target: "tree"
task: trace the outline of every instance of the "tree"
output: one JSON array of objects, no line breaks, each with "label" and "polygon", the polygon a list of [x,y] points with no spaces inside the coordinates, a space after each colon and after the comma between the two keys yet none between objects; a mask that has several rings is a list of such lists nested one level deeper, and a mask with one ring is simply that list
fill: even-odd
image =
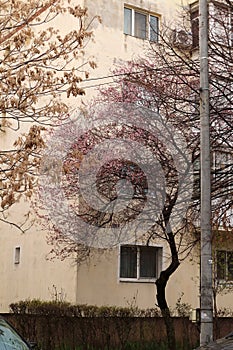
[{"label": "tree", "polygon": [[[39,1],[32,0],[25,2],[19,1],[2,1],[0,3],[1,8],[0,27],[1,31],[0,42],[0,58],[1,62],[0,75],[0,129],[3,145],[0,152],[1,172],[1,194],[0,198],[1,208],[1,222],[8,222],[7,212],[10,207],[19,200],[21,196],[31,197],[33,188],[36,184],[36,175],[40,160],[39,153],[44,146],[43,131],[46,126],[61,124],[67,117],[69,106],[68,98],[71,96],[75,97],[85,94],[79,83],[89,76],[89,69],[95,67],[95,63],[90,60],[84,60],[85,46],[91,37],[92,33],[86,20],[87,16],[87,9],[79,6],[71,7],[68,2],[55,0]],[[57,19],[65,20],[72,24],[69,30],[59,29]],[[21,135],[17,141],[12,131],[21,131]],[[9,138],[16,140],[14,144],[10,144]],[[11,223],[23,230],[15,221]]]},{"label": "tree", "polygon": [[[180,140],[189,138],[190,130],[180,125],[176,136],[173,131],[177,121],[169,113],[161,118],[152,119],[156,106],[152,95],[146,94],[146,90],[126,82],[125,92],[129,94],[132,104],[116,103],[105,106],[98,111],[96,103],[94,105],[95,111],[89,110],[90,114],[86,118],[88,129],[81,123],[77,129],[71,125],[56,131],[49,145],[43,160],[41,190],[39,194],[42,200],[42,207],[47,212],[46,223],[54,226],[54,236],[50,232],[49,241],[54,244],[54,251],[60,258],[70,254],[80,247],[111,248],[120,243],[136,242],[140,239],[146,244],[162,242],[170,248],[167,268],[163,270],[156,282],[157,288],[157,302],[166,323],[170,347],[174,349],[175,340],[172,320],[165,296],[166,285],[170,277],[177,269],[181,261],[187,256],[199,238],[195,234],[195,228],[192,224],[193,214],[189,203],[192,193],[191,169],[194,144],[185,144]],[[105,98],[116,98],[118,90],[103,91]],[[148,96],[151,109],[133,103],[147,104],[148,100],[137,97],[141,94]],[[50,168],[49,156],[54,161]],[[92,127],[93,118],[97,125]],[[193,236],[186,233],[193,230]],[[121,139],[123,143],[114,142]]]},{"label": "tree", "polygon": [[[131,161],[117,157],[117,151],[111,160],[106,156],[106,164],[100,168],[95,184],[102,197],[109,200],[108,205],[103,201],[102,211],[94,209],[77,193],[80,189],[78,174],[83,161],[97,144],[112,138],[121,138],[132,141],[136,140],[150,149],[161,164],[165,180],[164,200],[161,214],[148,231],[144,241],[148,243],[155,239],[164,240],[170,251],[170,260],[156,281],[157,293],[157,303],[165,320],[168,338],[169,349],[175,349],[175,334],[169,308],[166,299],[166,287],[169,279],[199,239],[198,230],[198,222],[200,206],[199,173],[200,146],[199,139],[200,128],[199,123],[199,64],[195,35],[191,41],[177,41],[176,33],[167,27],[160,35],[161,45],[152,44],[146,59],[129,62],[115,71],[115,85],[101,91],[101,96],[97,102],[134,103],[136,108],[143,107],[158,113],[165,124],[179,131],[181,138],[185,140],[194,170],[194,189],[191,203],[186,206],[178,225],[174,225],[171,219],[180,203],[178,203],[179,185],[178,181],[180,174],[168,149],[158,141],[158,137],[139,126],[120,122],[96,127],[76,137],[75,142],[71,142],[69,151],[63,159],[64,163],[57,170],[61,176],[60,183],[77,216],[99,228],[122,225],[138,216],[146,202],[147,181],[142,170],[143,160],[140,166]],[[209,6],[210,23],[215,25],[210,27],[209,40],[210,62],[210,106],[211,128],[211,146],[213,159],[212,184],[213,216],[213,225],[232,231],[231,211],[232,207],[232,104],[232,63],[231,30],[226,20],[231,12],[230,3],[226,1],[220,6],[211,2]],[[134,193],[125,192],[131,202],[124,218],[118,213],[113,216],[112,211],[104,210],[119,196],[120,192],[116,185],[121,180],[131,181]],[[191,12],[182,14],[185,38],[188,40],[188,31],[192,28],[195,34],[197,19],[191,7]],[[92,172],[95,166],[96,154],[88,162],[87,172]],[[54,242],[62,243],[62,232],[57,229]],[[108,108],[109,115],[122,116],[115,108]],[[179,154],[186,158],[179,143],[175,143]],[[87,181],[86,185],[90,190],[94,190],[93,183]],[[74,140],[75,130],[70,130],[70,140]],[[151,155],[144,159],[150,166]],[[184,162],[187,173],[189,170],[189,162]],[[106,119],[106,111],[99,116]],[[223,161],[224,155],[229,158],[228,162]],[[111,150],[115,151],[115,143]],[[69,229],[73,231],[69,221]],[[169,128],[163,130],[169,133]],[[105,156],[103,149],[101,155]],[[53,190],[53,186],[47,190]]]}]

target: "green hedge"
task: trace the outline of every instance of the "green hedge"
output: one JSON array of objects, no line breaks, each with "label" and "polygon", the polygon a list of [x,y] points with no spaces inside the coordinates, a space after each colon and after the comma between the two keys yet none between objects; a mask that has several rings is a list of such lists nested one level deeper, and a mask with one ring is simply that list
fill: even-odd
[{"label": "green hedge", "polygon": [[[127,307],[105,306],[99,307],[91,305],[82,304],[74,305],[70,303],[62,301],[43,301],[36,299],[32,299],[10,304],[10,309],[11,313],[6,315],[9,320],[25,338],[37,343],[44,350],[140,350],[166,350],[166,334],[164,322],[157,308],[142,310],[133,306]],[[181,350],[190,350],[197,342],[198,336],[198,332],[196,328],[188,318],[177,318],[174,319],[176,331],[177,344],[181,344]]]},{"label": "green hedge", "polygon": [[140,309],[136,307],[130,307],[102,306],[100,307],[92,305],[80,304],[75,305],[67,302],[53,301],[42,301],[38,299],[34,299],[30,300],[26,300],[13,303],[9,305],[11,313],[17,314],[24,314],[47,315],[75,317],[156,317],[160,316],[160,312],[157,308],[147,309]]}]

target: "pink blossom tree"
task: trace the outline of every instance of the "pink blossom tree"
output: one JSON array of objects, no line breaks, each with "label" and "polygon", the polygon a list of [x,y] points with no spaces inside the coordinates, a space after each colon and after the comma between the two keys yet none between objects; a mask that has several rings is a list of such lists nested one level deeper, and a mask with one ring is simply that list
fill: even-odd
[{"label": "pink blossom tree", "polygon": [[[162,203],[161,211],[143,237],[147,245],[154,240],[162,240],[169,250],[169,260],[156,281],[157,293],[157,302],[165,321],[168,337],[169,349],[176,349],[175,334],[170,311],[166,298],[166,289],[169,279],[199,240],[199,227],[198,223],[200,204],[199,171],[200,148],[199,103],[199,63],[196,45],[194,15],[189,13],[184,22],[193,30],[193,41],[188,45],[178,45],[168,27],[160,36],[161,45],[152,44],[146,58],[129,62],[114,71],[115,79],[112,85],[101,90],[99,96],[88,109],[86,121],[91,123],[98,104],[106,103],[108,107],[99,112],[98,116],[103,125],[99,124],[76,134],[77,130],[67,129],[66,136],[70,141],[68,151],[60,157],[61,163],[58,168],[60,188],[75,214],[69,222],[69,228],[72,233],[72,222],[77,229],[75,215],[90,225],[99,228],[121,228],[117,232],[124,232],[124,227],[138,218],[145,207],[150,220],[152,206],[147,207],[150,174],[154,174],[152,164],[157,159],[163,174],[164,183],[160,182],[155,201]],[[230,4],[227,0],[221,11],[210,11],[210,18],[216,22],[219,30],[210,29],[210,98],[211,144],[213,158],[212,183],[213,215],[213,225],[232,232],[232,104],[232,54],[229,27],[226,23]],[[53,225],[55,234],[50,236],[50,243],[54,244],[54,252],[63,257],[67,256],[79,247],[84,247],[88,232],[83,230],[85,239],[78,238],[79,245],[74,236],[64,237],[61,227],[56,227],[56,221]],[[95,173],[95,182],[86,182],[87,193],[91,196],[92,191],[98,192],[102,198],[102,207],[96,208],[88,202],[88,198],[82,195],[79,173],[83,168],[85,162],[85,176]],[[129,158],[120,155],[123,148],[112,141],[120,138],[132,145],[136,142],[144,147],[144,157],[138,156],[132,160],[130,148],[126,147]],[[112,210],[112,205],[120,195],[122,188],[129,202],[123,214],[121,210]],[[184,194],[190,194],[190,181],[182,187],[179,181],[182,176],[188,174],[193,167],[192,195],[187,202],[187,196],[179,197],[181,187]],[[110,147],[113,157],[109,159],[109,150],[106,145],[96,153],[91,153],[98,145],[109,139],[114,146]],[[179,168],[174,160],[173,148],[168,145],[171,140],[182,160]],[[141,114],[141,126],[136,121],[137,109],[146,110],[144,122]],[[160,124],[151,125],[149,119],[150,111],[158,116]],[[123,103],[131,106],[131,110],[126,107],[128,124],[120,107]],[[185,144],[185,151],[182,147],[183,143],[174,139],[174,129]],[[98,155],[104,160],[96,173],[96,166]],[[116,185],[130,182],[132,191]],[[142,221],[137,221],[138,225],[147,222],[143,216]],[[42,168],[44,173],[49,174],[48,169]],[[90,152],[89,162],[85,161]],[[65,224],[66,218],[60,221]],[[53,185],[49,190],[54,191]]]}]

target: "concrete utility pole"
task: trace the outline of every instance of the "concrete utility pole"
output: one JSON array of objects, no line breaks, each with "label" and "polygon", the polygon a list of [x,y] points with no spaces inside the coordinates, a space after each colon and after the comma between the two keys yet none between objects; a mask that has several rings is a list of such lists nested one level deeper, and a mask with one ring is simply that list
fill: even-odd
[{"label": "concrete utility pole", "polygon": [[212,279],[212,243],[211,220],[211,173],[210,150],[210,129],[209,106],[209,72],[208,68],[209,64],[208,59],[208,7],[207,0],[199,0],[199,35],[200,57],[200,132],[201,138],[200,143],[201,151],[201,282],[200,280],[201,287],[200,312],[201,310],[200,320],[201,324],[200,341],[201,346],[209,343],[213,338],[213,302]]}]

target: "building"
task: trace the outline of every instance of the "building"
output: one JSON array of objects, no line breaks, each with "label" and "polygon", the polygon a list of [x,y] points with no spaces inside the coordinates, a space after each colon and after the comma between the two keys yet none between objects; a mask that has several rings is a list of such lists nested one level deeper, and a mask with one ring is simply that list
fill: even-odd
[{"label": "building", "polygon": [[[7,312],[9,304],[18,300],[38,298],[45,300],[59,298],[73,303],[123,306],[136,305],[141,308],[151,308],[155,306],[156,300],[156,290],[155,281],[161,270],[167,263],[169,255],[165,246],[160,242],[148,246],[142,241],[135,245],[121,245],[109,251],[97,252],[81,263],[77,264],[72,256],[64,261],[57,260],[49,261],[49,252],[51,247],[47,245],[46,239],[47,233],[41,229],[39,223],[35,222],[29,230],[22,234],[15,227],[2,224],[0,228],[0,246],[3,247],[0,257],[0,278],[1,282],[0,297],[0,312]],[[116,0],[107,1],[103,0],[96,1],[93,7],[93,1],[87,0],[82,3],[88,8],[90,18],[100,14],[103,23],[93,22],[94,41],[89,43],[87,50],[88,55],[96,60],[97,66],[90,78],[83,84],[87,94],[85,101],[94,95],[99,84],[108,84],[112,82],[111,71],[114,63],[120,64],[121,62],[141,55],[148,46],[150,41],[156,42],[160,39],[158,33],[163,24],[164,20],[176,27],[176,14],[183,5],[183,1],[166,0],[162,1],[154,0],[132,0],[128,2]],[[167,297],[169,305],[173,308],[180,297],[193,308],[197,308],[199,304],[199,249],[195,249],[188,259],[182,262],[178,270],[170,279],[167,289]],[[219,262],[218,275],[219,279],[227,283],[233,279],[232,260],[233,242],[226,241],[216,255]],[[13,219],[17,218],[22,221],[27,208],[27,203],[22,204],[10,213]],[[228,293],[218,300],[219,307],[232,306],[232,295]],[[177,35],[177,40],[182,40]]]}]

